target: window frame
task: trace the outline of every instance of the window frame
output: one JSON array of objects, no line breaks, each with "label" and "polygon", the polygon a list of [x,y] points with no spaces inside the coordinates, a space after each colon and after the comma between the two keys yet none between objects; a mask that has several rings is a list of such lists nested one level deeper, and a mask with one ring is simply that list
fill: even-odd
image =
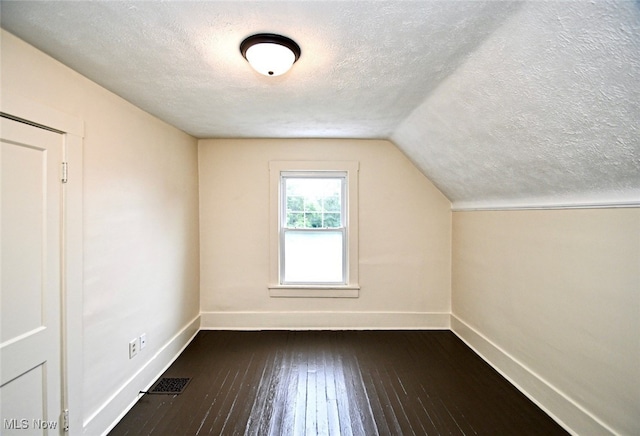
[{"label": "window frame", "polygon": [[[359,162],[355,161],[271,161],[269,165],[270,179],[270,269],[268,289],[271,297],[341,297],[354,298],[359,297],[358,270],[358,182]],[[283,178],[296,176],[307,178],[343,177],[341,214],[343,233],[343,283],[284,283],[284,241],[286,218],[286,196]],[[325,231],[319,228],[308,231]],[[335,228],[326,230],[336,232]]]},{"label": "window frame", "polygon": [[[348,203],[348,174],[343,171],[280,171],[280,203],[279,220],[279,257],[279,266],[280,270],[279,283],[286,286],[344,286],[348,284]],[[342,280],[337,282],[291,281],[285,280],[286,270],[285,260],[286,256],[285,243],[287,233],[325,233],[340,233],[342,241],[342,259],[341,272]],[[341,198],[340,213],[340,227],[294,228],[287,227],[287,210],[286,179],[341,179],[340,194]]]}]

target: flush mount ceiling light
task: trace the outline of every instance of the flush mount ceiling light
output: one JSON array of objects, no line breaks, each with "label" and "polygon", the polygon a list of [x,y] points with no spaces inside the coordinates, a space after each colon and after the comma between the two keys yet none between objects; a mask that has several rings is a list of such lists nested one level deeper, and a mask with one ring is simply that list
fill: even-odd
[{"label": "flush mount ceiling light", "polygon": [[298,59],[301,53],[300,47],[292,40],[286,37],[279,35],[266,33],[253,35],[245,39],[240,46],[240,50],[243,56],[255,70],[264,75],[271,76],[277,76],[286,73]]}]

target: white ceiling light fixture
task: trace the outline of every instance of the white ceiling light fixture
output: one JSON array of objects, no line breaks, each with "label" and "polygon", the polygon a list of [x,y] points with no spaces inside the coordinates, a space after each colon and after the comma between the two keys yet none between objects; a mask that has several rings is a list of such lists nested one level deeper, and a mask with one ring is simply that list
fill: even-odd
[{"label": "white ceiling light fixture", "polygon": [[264,33],[250,36],[243,41],[240,46],[240,50],[243,56],[256,71],[267,76],[277,76],[286,73],[299,58],[301,53],[300,47],[292,40],[281,35]]}]

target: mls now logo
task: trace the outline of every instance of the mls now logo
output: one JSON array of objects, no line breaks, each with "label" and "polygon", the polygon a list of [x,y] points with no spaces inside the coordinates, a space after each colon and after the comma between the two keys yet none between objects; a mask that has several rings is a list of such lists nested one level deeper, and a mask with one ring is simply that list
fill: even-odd
[{"label": "mls now logo", "polygon": [[39,419],[27,420],[29,419],[3,419],[3,426],[5,430],[14,430],[35,429],[40,430],[49,429],[53,430],[57,428],[58,423],[55,421],[47,421]]}]

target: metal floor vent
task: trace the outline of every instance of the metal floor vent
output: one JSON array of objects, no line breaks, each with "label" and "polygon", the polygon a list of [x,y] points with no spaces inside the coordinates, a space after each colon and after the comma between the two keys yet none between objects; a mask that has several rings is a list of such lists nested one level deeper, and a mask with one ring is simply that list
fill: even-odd
[{"label": "metal floor vent", "polygon": [[159,380],[148,392],[150,394],[181,394],[189,383],[192,378],[170,378],[164,377]]}]

